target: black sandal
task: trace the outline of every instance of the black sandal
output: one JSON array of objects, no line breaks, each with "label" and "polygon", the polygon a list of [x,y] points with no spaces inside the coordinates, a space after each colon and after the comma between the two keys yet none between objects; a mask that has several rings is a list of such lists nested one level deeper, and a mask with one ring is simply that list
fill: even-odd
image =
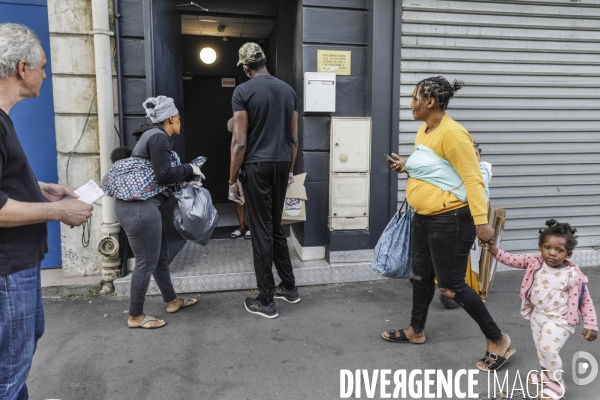
[{"label": "black sandal", "polygon": [[417,344],[417,345],[425,343],[425,342],[421,343],[413,342],[409,340],[403,329],[398,331],[399,335],[400,336],[396,336],[396,331],[391,329],[388,333],[389,337],[385,337],[384,334],[385,332],[381,334],[382,338],[385,340],[392,342],[398,343],[402,343]]},{"label": "black sandal", "polygon": [[497,354],[486,351],[486,356],[478,361],[483,362],[487,369],[483,368],[476,364],[477,368],[483,371],[494,371],[500,369],[506,362],[511,357],[517,352],[514,348],[508,348],[503,356],[498,356]]}]

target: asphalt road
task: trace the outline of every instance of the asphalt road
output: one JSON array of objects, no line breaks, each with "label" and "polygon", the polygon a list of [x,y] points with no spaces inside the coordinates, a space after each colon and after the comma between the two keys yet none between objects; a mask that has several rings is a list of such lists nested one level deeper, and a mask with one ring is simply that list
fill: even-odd
[{"label": "asphalt road", "polygon": [[[45,300],[46,332],[40,342],[28,383],[32,399],[170,399],[340,399],[340,370],[392,370],[438,369],[447,370],[475,369],[474,363],[485,354],[485,341],[477,326],[462,309],[444,310],[436,298],[431,305],[426,333],[428,342],[421,346],[386,342],[379,337],[383,330],[405,327],[410,322],[411,288],[407,281],[386,280],[374,282],[306,287],[300,288],[301,302],[293,305],[278,300],[279,318],[272,320],[247,313],[243,306],[244,297],[255,294],[248,291],[199,294],[199,304],[173,315],[166,314],[161,297],[148,298],[145,313],[167,320],[167,326],[157,330],[128,329],[126,324],[128,300],[112,297],[49,299]],[[522,374],[539,367],[528,321],[521,318],[518,291],[522,277],[521,270],[500,273],[486,304],[500,327],[511,336],[517,353],[507,364],[510,380],[514,381],[517,370]],[[580,325],[561,352],[564,363],[568,399],[599,399],[600,375],[588,386],[576,386],[572,380],[571,360],[575,352],[582,350],[592,354],[600,361],[600,340],[592,343],[583,341]],[[600,310],[600,274],[598,269],[586,268],[593,298]],[[487,374],[479,373],[477,393],[487,393]],[[373,398],[380,398],[380,383]],[[363,387],[360,398],[368,398]],[[465,377],[461,389],[466,389]]]}]

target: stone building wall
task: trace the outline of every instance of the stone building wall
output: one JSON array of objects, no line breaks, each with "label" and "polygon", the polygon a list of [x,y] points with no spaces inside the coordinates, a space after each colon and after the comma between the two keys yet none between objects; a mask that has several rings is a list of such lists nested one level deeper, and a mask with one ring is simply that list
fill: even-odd
[{"label": "stone building wall", "polygon": [[[92,5],[90,0],[48,0],[48,7],[53,79],[56,135],[58,158],[59,183],[79,187],[91,179],[100,185],[99,135],[97,114],[94,45],[92,30]],[[98,242],[101,237],[102,207],[99,202],[94,207],[94,215],[91,221],[91,234],[88,247],[82,245],[82,227],[72,228],[61,223],[61,237],[63,276],[70,277],[100,275],[102,258],[97,249]],[[114,33],[113,3],[109,0],[109,9],[111,29]],[[116,95],[116,68],[113,60],[114,91]],[[114,38],[110,42],[114,50]],[[117,98],[114,103],[117,110]],[[117,117],[114,126],[118,126]]]}]

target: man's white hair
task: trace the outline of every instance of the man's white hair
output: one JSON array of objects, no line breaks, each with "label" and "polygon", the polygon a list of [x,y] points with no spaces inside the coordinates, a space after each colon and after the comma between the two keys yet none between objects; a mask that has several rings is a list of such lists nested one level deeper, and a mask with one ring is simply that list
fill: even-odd
[{"label": "man's white hair", "polygon": [[13,23],[2,23],[0,26],[0,79],[7,78],[16,74],[19,61],[25,61],[30,69],[35,68],[42,60],[42,53],[40,47],[40,41],[35,32],[26,26]]}]

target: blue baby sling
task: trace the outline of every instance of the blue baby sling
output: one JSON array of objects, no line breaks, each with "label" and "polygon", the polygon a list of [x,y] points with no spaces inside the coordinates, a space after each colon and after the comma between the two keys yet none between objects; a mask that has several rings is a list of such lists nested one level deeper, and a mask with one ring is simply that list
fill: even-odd
[{"label": "blue baby sling", "polygon": [[467,196],[466,189],[460,177],[448,161],[440,157],[431,149],[423,145],[417,145],[415,152],[408,158],[405,167],[410,178],[424,181],[441,188],[442,190],[451,192],[461,201],[467,203]]}]

